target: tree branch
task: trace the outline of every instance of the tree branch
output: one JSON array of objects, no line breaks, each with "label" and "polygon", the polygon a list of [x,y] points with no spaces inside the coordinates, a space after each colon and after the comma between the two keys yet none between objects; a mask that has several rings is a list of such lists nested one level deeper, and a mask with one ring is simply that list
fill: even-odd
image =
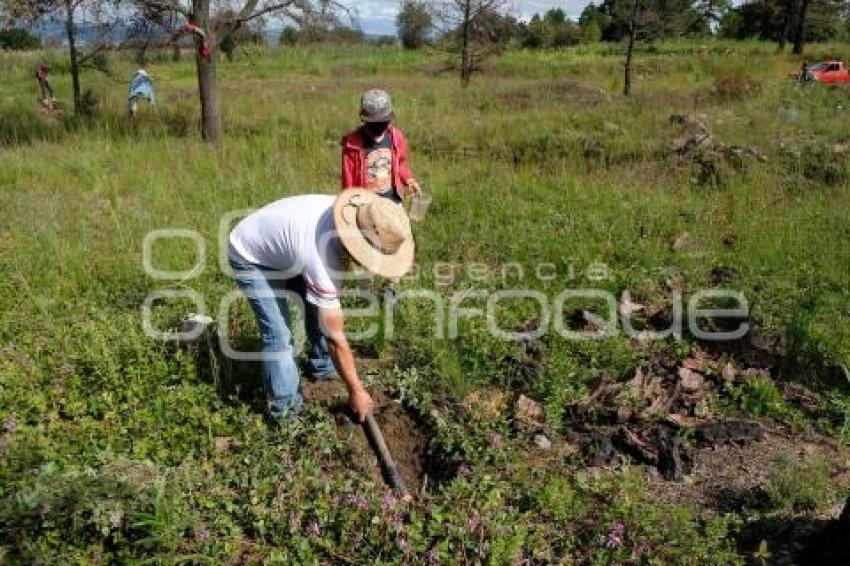
[{"label": "tree branch", "polygon": [[[241,25],[271,13],[278,12],[283,12],[294,21],[299,22],[299,13],[303,17],[316,11],[311,2],[304,0],[282,0],[257,9],[261,0],[248,0],[236,16],[230,21],[224,20],[219,22],[223,28],[216,39],[216,43],[219,44],[239,29]],[[330,9],[344,13],[350,16],[351,12],[346,6],[334,0],[318,2],[322,9]]]},{"label": "tree branch", "polygon": [[188,20],[192,20],[192,15],[190,10],[180,5],[179,3],[166,0],[141,0],[140,3],[153,9],[154,10],[166,12],[166,11],[179,13]]},{"label": "tree branch", "polygon": [[[245,23],[273,12],[284,10],[288,12],[290,8],[294,8],[299,9],[303,12],[308,12],[313,9],[309,4],[298,0],[287,0],[266,6],[255,12],[255,10],[260,0],[249,0],[243,8],[236,19],[237,24]],[[326,2],[326,7],[338,11],[343,12],[351,18],[351,10],[347,7],[340,3],[335,1]],[[287,13],[291,18],[295,15]]]},{"label": "tree branch", "polygon": [[94,47],[87,53],[83,56],[78,59],[78,64],[80,67],[84,66],[100,52],[106,49],[107,45],[104,43],[99,43]]},{"label": "tree branch", "polygon": [[272,12],[282,10],[291,6],[295,3],[294,0],[290,0],[276,4],[267,6],[260,10],[255,12],[253,11],[258,3],[258,0],[249,0],[249,1],[240,13],[238,17],[235,21],[237,27],[243,23],[245,23]]}]

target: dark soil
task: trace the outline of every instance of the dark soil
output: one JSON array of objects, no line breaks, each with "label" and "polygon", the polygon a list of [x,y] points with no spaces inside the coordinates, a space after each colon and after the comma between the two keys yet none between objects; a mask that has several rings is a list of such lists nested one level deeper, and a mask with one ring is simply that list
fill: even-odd
[{"label": "dark soil", "polygon": [[827,523],[825,527],[809,538],[802,552],[798,553],[796,557],[801,564],[807,565],[836,566],[846,564],[850,558],[850,499],[849,497],[839,518]]},{"label": "dark soil", "polygon": [[[413,493],[418,492],[422,487],[428,468],[425,457],[428,437],[412,414],[381,391],[372,391],[372,396],[375,403],[374,414],[400,474],[408,489]],[[337,425],[337,435],[346,448],[342,457],[354,469],[378,483],[383,483],[380,464],[376,455],[369,443],[363,427],[354,423],[349,412],[347,391],[340,378],[328,381],[302,380],[301,389],[307,403],[324,408],[334,415]],[[264,396],[257,377],[258,369],[255,363],[230,363],[229,367],[222,373],[230,377],[221,380],[220,389],[224,397],[235,395],[243,401],[249,401],[261,412],[264,404]],[[194,341],[178,345],[186,349],[195,357],[199,376],[207,380],[214,380],[213,361],[221,361],[214,329],[207,329]],[[369,353],[361,350],[358,354],[364,364],[376,363],[375,358],[369,359]]]},{"label": "dark soil", "polygon": [[829,462],[830,472],[839,491],[850,488],[850,456],[847,449],[813,427],[795,431],[773,423],[734,418],[711,410],[707,400],[712,396],[723,397],[725,385],[755,378],[772,380],[788,402],[809,414],[815,414],[820,400],[815,392],[781,378],[782,343],[773,335],[755,334],[720,348],[713,345],[700,345],[684,360],[663,351],[654,352],[629,381],[618,381],[602,376],[582,402],[565,408],[563,440],[574,446],[573,462],[579,466],[598,468],[630,463],[644,468],[650,490],[659,500],[693,506],[702,518],[733,512],[745,517],[737,543],[742,554],[753,558],[764,540],[771,555],[767,564],[850,564],[850,509],[839,518],[841,507],[804,513],[772,512],[768,491],[768,473],[779,456],[796,455],[799,459],[822,458]]},{"label": "dark soil", "polygon": [[[850,458],[845,448],[813,430],[791,434],[780,426],[726,417],[706,411],[708,396],[721,395],[725,384],[758,376],[773,379],[787,400],[808,413],[818,408],[817,395],[801,386],[781,379],[777,367],[783,353],[780,341],[774,336],[753,333],[740,341],[720,347],[702,344],[685,359],[679,359],[662,350],[653,353],[629,381],[600,378],[583,402],[565,408],[563,435],[547,427],[538,403],[525,396],[524,420],[518,405],[512,410],[519,434],[544,433],[553,445],[545,450],[530,444],[524,448],[527,458],[543,467],[564,465],[566,461],[580,467],[603,468],[629,462],[646,470],[648,485],[658,500],[695,506],[702,518],[735,511],[746,517],[738,542],[742,554],[751,556],[765,540],[772,555],[769,564],[841,564],[850,551],[850,510],[838,508],[802,515],[761,514],[768,502],[766,474],[779,454],[795,454],[801,458],[817,456],[827,459],[839,489],[850,489]],[[383,391],[372,391],[376,417],[400,474],[413,495],[455,474],[453,463],[427,456],[432,433],[428,425]],[[306,402],[323,407],[335,417],[341,447],[340,462],[380,485],[384,485],[380,465],[362,427],[351,420],[345,387],[340,380],[302,383]],[[523,341],[505,361],[506,389],[480,390],[470,402],[476,413],[500,415],[515,394],[528,391],[528,383],[538,374],[546,356],[539,343]],[[664,322],[654,320],[664,310],[646,309],[647,327]]]},{"label": "dark soil", "polygon": [[[427,474],[426,455],[428,436],[412,414],[382,391],[372,391],[372,397],[375,404],[374,414],[400,474],[410,492],[415,493],[421,489]],[[348,449],[347,457],[354,468],[377,482],[383,482],[379,460],[370,445],[363,427],[353,422],[347,404],[347,391],[340,380],[322,382],[306,382],[301,386],[307,402],[325,406],[335,415],[337,426],[337,433]]]},{"label": "dark soil", "polygon": [[[650,489],[662,501],[692,505],[704,517],[733,512],[739,513],[746,517],[738,539],[739,550],[746,555],[752,555],[763,541],[767,542],[771,555],[766,563],[778,565],[805,564],[846,564],[832,561],[838,548],[850,552],[850,539],[824,542],[828,538],[821,534],[830,524],[833,531],[847,527],[834,520],[840,512],[840,508],[823,510],[816,513],[759,515],[769,507],[769,497],[766,490],[768,473],[777,456],[793,454],[801,458],[820,456],[829,461],[836,475],[836,484],[841,488],[846,489],[838,477],[846,466],[846,451],[827,438],[815,433],[792,435],[778,428],[761,427],[759,438],[746,442],[720,442],[702,447],[694,451],[693,467],[685,482],[669,482],[654,474],[649,474]],[[811,557],[822,553],[823,561],[813,561]]]},{"label": "dark soil", "polygon": [[[414,493],[421,489],[424,477],[427,440],[417,423],[408,412],[396,402],[389,400],[378,406],[375,416],[380,426],[386,442],[392,454],[398,469],[408,489]],[[368,446],[368,441],[361,426],[361,441]]]}]

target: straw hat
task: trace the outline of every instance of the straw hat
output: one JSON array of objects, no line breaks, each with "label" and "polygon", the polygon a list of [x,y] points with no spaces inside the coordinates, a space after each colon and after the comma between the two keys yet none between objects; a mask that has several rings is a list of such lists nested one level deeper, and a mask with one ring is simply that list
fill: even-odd
[{"label": "straw hat", "polygon": [[334,203],[333,211],[335,226],[339,237],[346,249],[354,259],[368,271],[384,278],[395,279],[402,277],[410,268],[413,262],[415,248],[409,221],[403,207],[370,191],[357,188],[343,190]]}]

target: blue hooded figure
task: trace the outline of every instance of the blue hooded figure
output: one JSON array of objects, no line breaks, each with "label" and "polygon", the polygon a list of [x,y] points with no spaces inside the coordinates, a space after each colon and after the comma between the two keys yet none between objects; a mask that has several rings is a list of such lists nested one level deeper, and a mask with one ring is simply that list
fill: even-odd
[{"label": "blue hooded figure", "polygon": [[143,69],[138,69],[131,80],[128,92],[128,107],[130,116],[135,116],[138,110],[138,100],[144,99],[153,106],[155,106],[155,96],[153,84],[147,72]]}]

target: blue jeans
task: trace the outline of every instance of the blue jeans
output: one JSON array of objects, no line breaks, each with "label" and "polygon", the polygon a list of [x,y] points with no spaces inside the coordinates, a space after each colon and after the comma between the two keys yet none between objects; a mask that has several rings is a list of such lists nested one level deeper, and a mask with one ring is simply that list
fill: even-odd
[{"label": "blue jeans", "polygon": [[304,307],[305,326],[309,347],[307,354],[309,371],[315,379],[332,379],[337,375],[318,321],[318,308],[305,300],[306,285],[302,276],[286,279],[274,279],[279,273],[271,269],[253,264],[231,253],[229,262],[234,272],[234,278],[249,302],[255,314],[260,332],[263,357],[262,365],[263,383],[268,399],[269,412],[273,418],[297,414],[304,402],[300,392],[300,376],[295,362],[288,300],[286,295],[298,294]]}]

